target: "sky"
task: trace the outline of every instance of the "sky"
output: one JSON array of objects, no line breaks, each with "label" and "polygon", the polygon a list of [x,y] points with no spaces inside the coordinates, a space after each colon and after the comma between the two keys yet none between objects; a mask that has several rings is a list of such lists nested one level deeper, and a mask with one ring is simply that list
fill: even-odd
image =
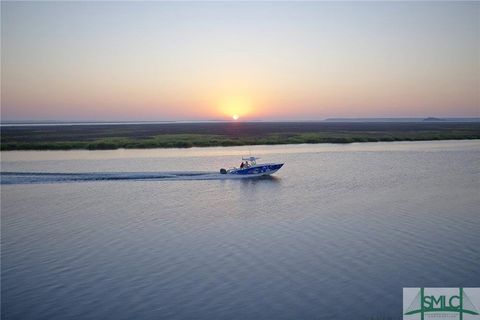
[{"label": "sky", "polygon": [[128,121],[133,120],[225,120],[237,115],[242,120],[310,120],[338,117],[480,117],[480,2],[157,2],[15,2],[1,1],[1,121],[22,120]]}]

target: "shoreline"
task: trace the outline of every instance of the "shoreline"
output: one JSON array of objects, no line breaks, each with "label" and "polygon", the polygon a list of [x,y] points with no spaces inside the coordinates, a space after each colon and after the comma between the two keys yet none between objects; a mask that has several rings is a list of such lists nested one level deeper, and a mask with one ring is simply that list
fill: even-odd
[{"label": "shoreline", "polygon": [[413,139],[403,140],[399,139],[395,140],[372,140],[364,141],[338,142],[303,142],[281,143],[243,144],[219,145],[200,145],[178,146],[155,147],[145,146],[147,147],[130,146],[122,147],[124,146],[99,148],[62,148],[56,146],[52,148],[15,148],[7,149],[2,146],[0,149],[1,152],[19,151],[99,151],[103,150],[107,151],[127,149],[131,150],[162,149],[180,149],[203,148],[230,147],[257,146],[273,146],[306,145],[321,145],[326,144],[345,145],[357,143],[364,144],[362,143],[391,142],[406,142],[451,141],[469,141],[480,140],[480,136],[475,138],[454,138],[424,139]]},{"label": "shoreline", "polygon": [[40,150],[97,150],[169,148],[215,147],[269,145],[322,144],[328,143],[342,144],[369,142],[415,141],[464,140],[480,140],[480,123],[319,123],[290,123],[232,123],[172,124],[146,124],[105,126],[95,125],[54,127],[50,126],[1,127],[1,151]]}]

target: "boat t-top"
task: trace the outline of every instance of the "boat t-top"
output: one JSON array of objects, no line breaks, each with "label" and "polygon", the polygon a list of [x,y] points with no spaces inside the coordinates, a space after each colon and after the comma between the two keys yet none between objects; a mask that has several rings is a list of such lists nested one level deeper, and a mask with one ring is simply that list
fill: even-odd
[{"label": "boat t-top", "polygon": [[284,164],[282,163],[273,163],[257,164],[256,160],[261,159],[257,157],[242,157],[242,163],[239,168],[234,167],[229,169],[223,169],[225,168],[220,169],[220,174],[227,174],[247,176],[251,176],[253,177],[258,176],[269,175],[274,173],[280,169]]}]

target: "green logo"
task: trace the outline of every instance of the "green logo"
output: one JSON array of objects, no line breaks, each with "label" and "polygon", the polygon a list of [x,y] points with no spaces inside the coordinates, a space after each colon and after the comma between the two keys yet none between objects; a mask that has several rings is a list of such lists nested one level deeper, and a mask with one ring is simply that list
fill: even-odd
[{"label": "green logo", "polygon": [[[465,315],[470,315],[477,316],[479,313],[471,299],[465,292],[464,288],[459,288],[411,288],[418,291],[418,292],[404,312],[404,319],[408,319],[410,318],[405,316],[415,315],[420,316],[420,320],[424,320],[427,314],[430,318],[438,317],[439,318],[445,318],[445,314],[450,314],[449,318],[451,319],[451,316],[457,315],[457,319],[463,320]],[[404,290],[404,301],[406,297],[405,290]],[[477,288],[469,288],[475,290],[480,290]]]}]

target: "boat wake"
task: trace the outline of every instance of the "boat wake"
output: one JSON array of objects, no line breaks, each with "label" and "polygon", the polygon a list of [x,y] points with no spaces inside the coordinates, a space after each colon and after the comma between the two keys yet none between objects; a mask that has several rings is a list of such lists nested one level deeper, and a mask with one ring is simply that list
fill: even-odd
[{"label": "boat wake", "polygon": [[208,180],[221,180],[242,178],[242,176],[221,174],[216,172],[185,172],[129,172],[79,173],[58,173],[36,172],[1,172],[1,178],[0,180],[2,185],[23,184],[63,183],[79,182],[98,181],[146,181],[144,180],[161,181]]}]

